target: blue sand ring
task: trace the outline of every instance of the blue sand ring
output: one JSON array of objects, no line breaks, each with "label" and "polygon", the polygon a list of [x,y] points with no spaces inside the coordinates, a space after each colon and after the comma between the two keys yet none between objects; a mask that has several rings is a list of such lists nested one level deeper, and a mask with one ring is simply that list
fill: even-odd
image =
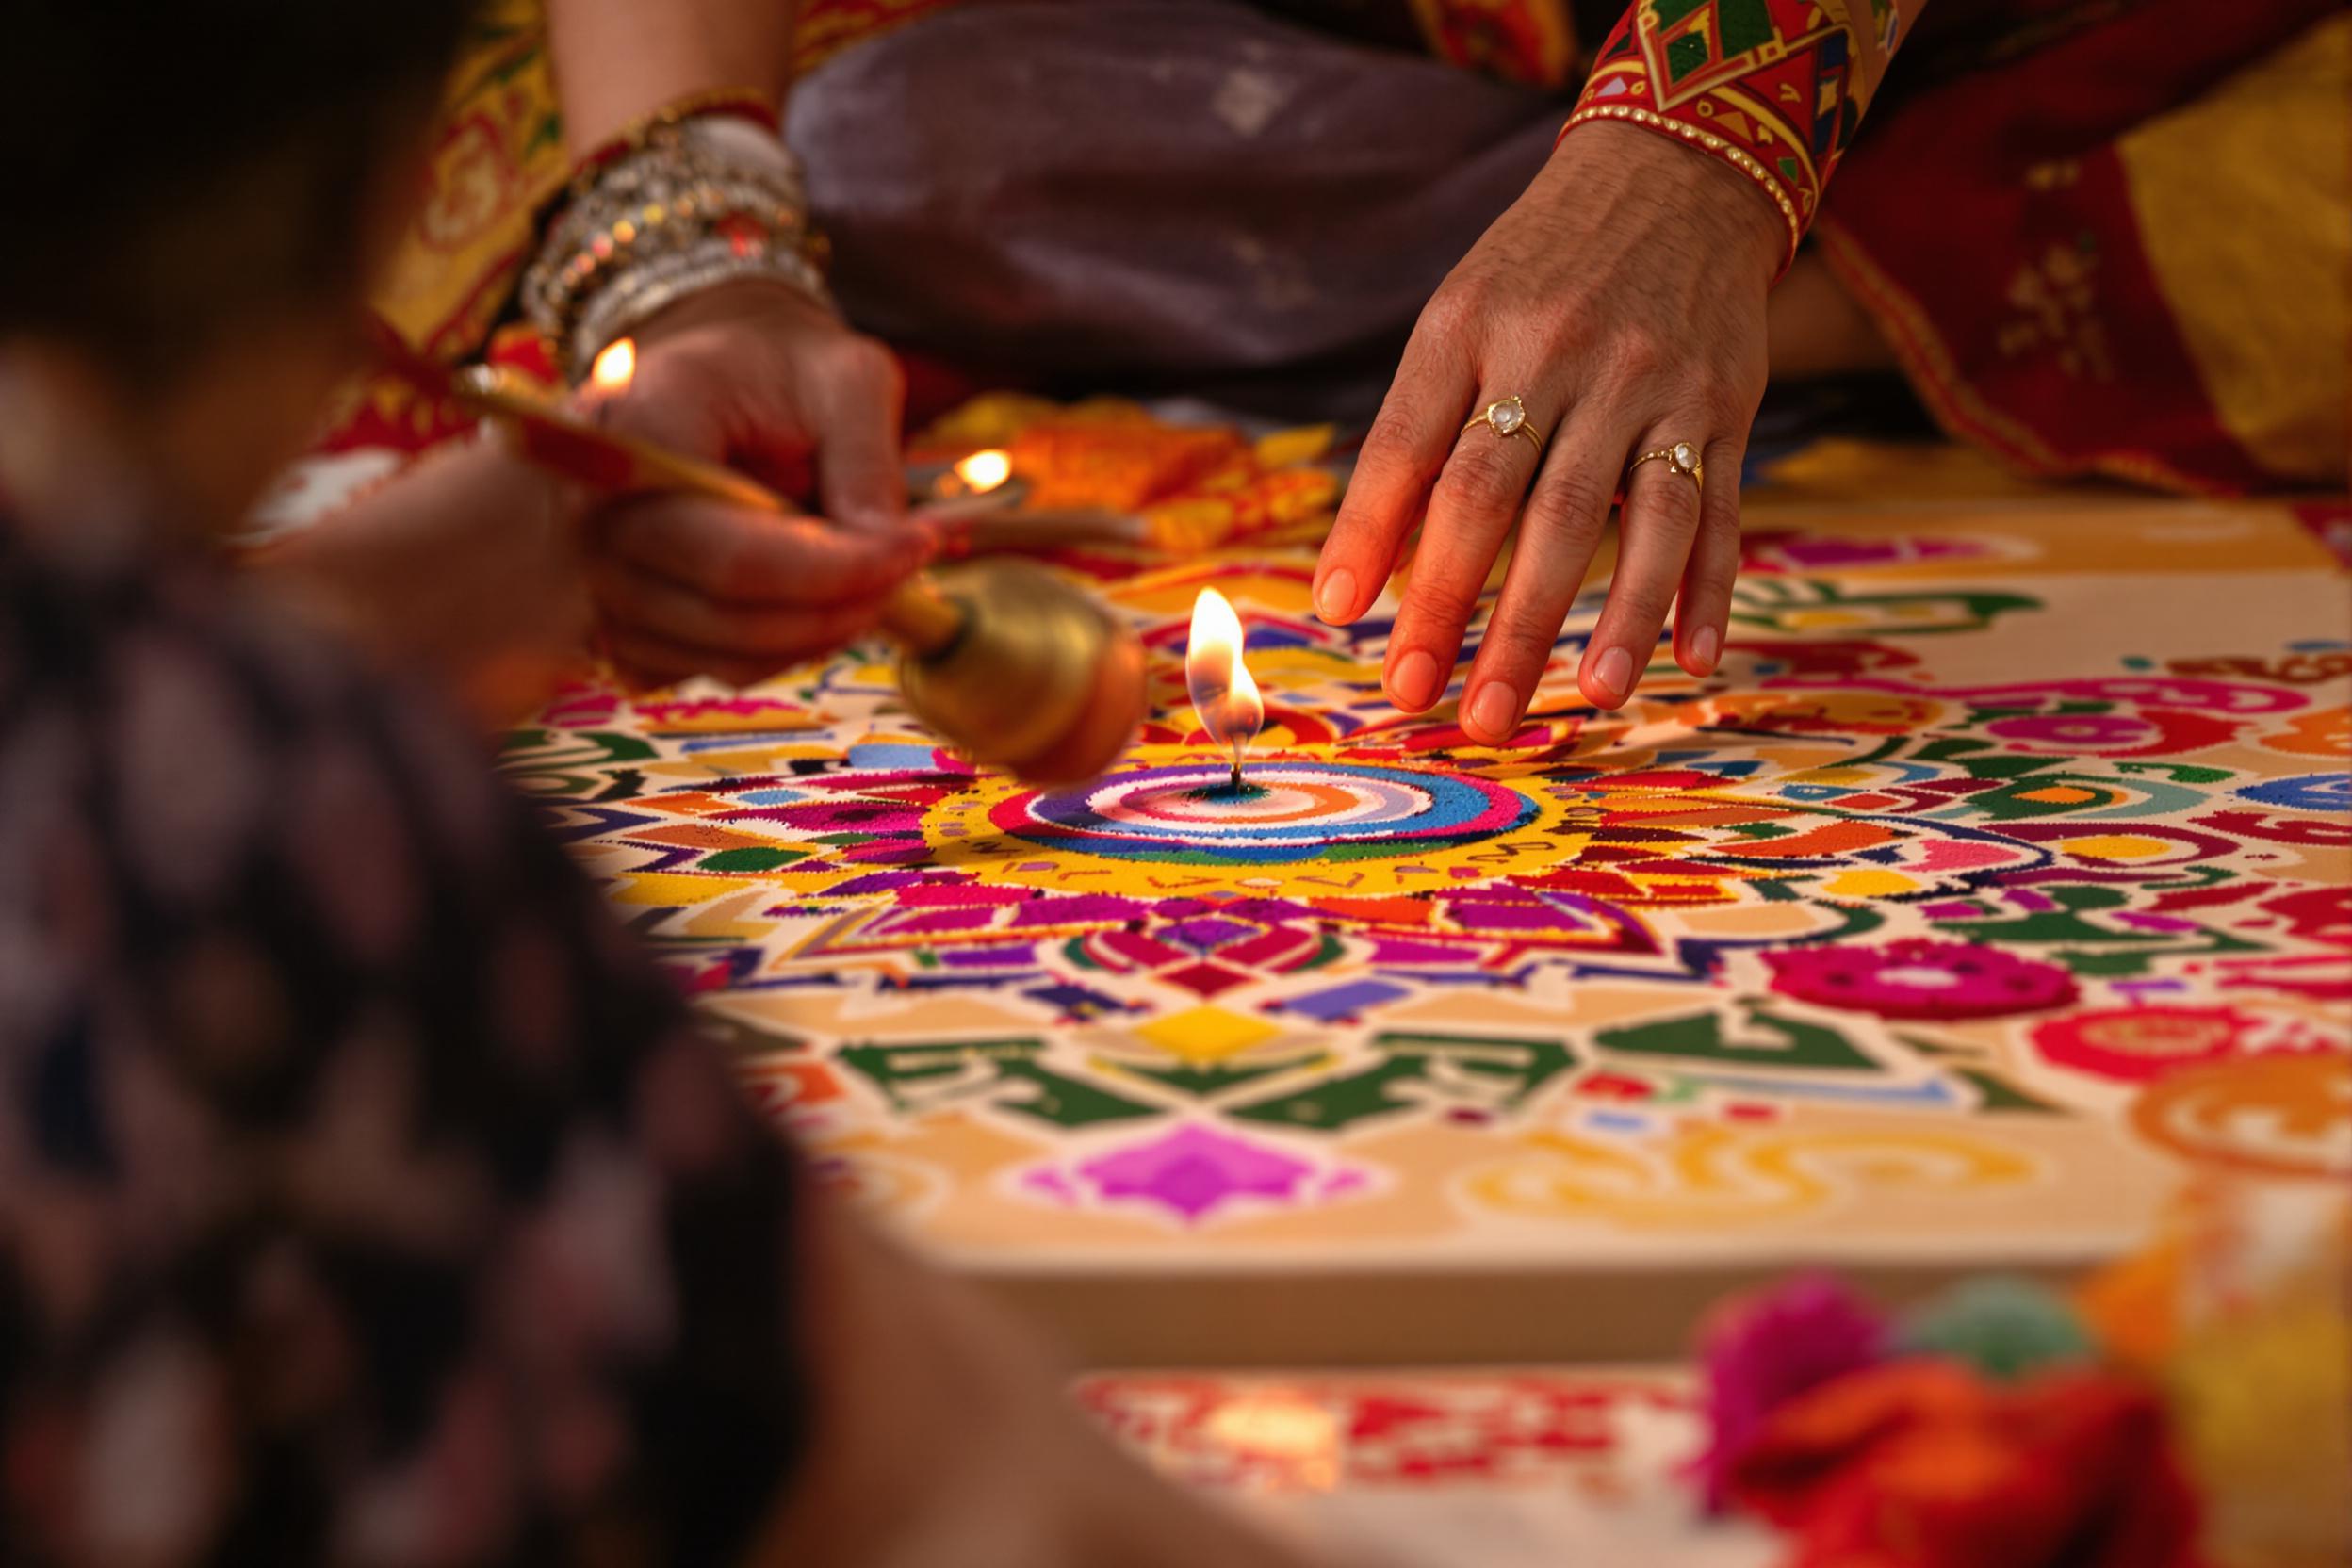
[{"label": "blue sand ring", "polygon": [[993,826],[1017,838],[1049,848],[1117,858],[1195,864],[1301,862],[1398,858],[1480,841],[1517,830],[1535,819],[1537,802],[1504,785],[1463,776],[1339,763],[1268,761],[1248,769],[1249,794],[1227,792],[1228,770],[1220,764],[1163,767],[1123,772],[1077,789],[1025,792],[1001,802],[989,812]]}]

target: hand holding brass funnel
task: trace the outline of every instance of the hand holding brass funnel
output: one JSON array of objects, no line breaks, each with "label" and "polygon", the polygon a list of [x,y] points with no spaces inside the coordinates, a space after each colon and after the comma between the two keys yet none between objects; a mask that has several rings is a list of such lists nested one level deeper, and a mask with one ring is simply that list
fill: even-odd
[{"label": "hand holding brass funnel", "polygon": [[[1138,637],[1071,583],[1034,564],[999,561],[913,576],[886,601],[882,627],[903,648],[899,668],[903,694],[917,718],[977,761],[1039,783],[1073,783],[1100,775],[1127,744],[1145,710],[1145,659]],[[688,490],[786,516],[797,514],[783,498],[735,470],[707,464],[612,431],[490,372],[441,380],[454,398],[502,425],[521,455],[574,479],[613,492]],[[598,383],[608,397],[626,389],[627,370],[607,379],[600,361]]]}]

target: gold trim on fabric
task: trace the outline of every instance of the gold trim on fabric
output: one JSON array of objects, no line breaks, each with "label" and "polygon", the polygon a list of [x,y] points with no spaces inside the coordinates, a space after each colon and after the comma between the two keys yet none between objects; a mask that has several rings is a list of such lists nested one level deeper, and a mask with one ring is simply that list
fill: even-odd
[{"label": "gold trim on fabric", "polygon": [[2352,345],[2346,282],[2352,279],[2352,13],[2325,20],[2260,62],[2235,74],[2210,93],[2137,129],[2115,144],[2148,260],[2222,424],[2257,463],[2285,479],[2341,482],[2347,468],[2347,345]]},{"label": "gold trim on fabric", "polygon": [[1811,231],[1824,263],[1886,336],[1908,381],[1939,425],[1956,438],[1977,443],[2028,473],[2099,473],[2150,487],[2194,494],[2228,494],[2228,487],[2183,473],[2153,453],[2111,450],[2071,459],[2060,456],[2027,424],[1988,403],[1960,370],[1934,320],[1913,297],[1882,270],[1858,238],[1827,215]]},{"label": "gold trim on fabric", "polygon": [[1782,265],[1783,272],[1793,260],[1804,235],[1804,222],[1794,199],[1777,176],[1746,150],[1695,123],[1669,118],[1632,105],[1599,104],[1578,108],[1562,126],[1561,137],[1583,123],[1600,120],[1617,120],[1684,139],[1723,160],[1754,181],[1784,216],[1788,237],[1788,249]]},{"label": "gold trim on fabric", "polygon": [[[1821,12],[1847,34],[1850,42],[1848,92],[1866,111],[1889,63],[1888,32],[1891,27],[1907,31],[1907,24],[1916,18],[1918,4],[1897,6],[1886,0],[1862,0],[1858,8],[1849,0],[1814,0]],[[1854,12],[1859,8],[1864,24],[1857,25]]]},{"label": "gold trim on fabric", "polygon": [[451,356],[478,348],[507,301],[534,237],[537,209],[559,191],[570,172],[537,0],[496,0],[481,9],[449,82],[426,161],[424,199],[379,281],[370,304],[409,343],[419,350]]}]

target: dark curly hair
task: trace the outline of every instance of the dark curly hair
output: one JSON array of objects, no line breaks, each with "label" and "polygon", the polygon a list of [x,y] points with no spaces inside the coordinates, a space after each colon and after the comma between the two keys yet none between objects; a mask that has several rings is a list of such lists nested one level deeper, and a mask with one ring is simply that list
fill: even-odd
[{"label": "dark curly hair", "polygon": [[164,380],[237,325],[291,302],[322,303],[355,295],[362,285],[365,205],[424,125],[473,8],[470,0],[0,0],[0,208],[13,212],[0,243],[0,334],[30,332],[74,341],[132,376]]}]

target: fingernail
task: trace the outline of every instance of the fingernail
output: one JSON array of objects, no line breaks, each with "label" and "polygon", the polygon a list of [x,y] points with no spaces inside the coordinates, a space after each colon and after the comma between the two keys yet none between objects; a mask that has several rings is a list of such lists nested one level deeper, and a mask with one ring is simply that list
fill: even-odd
[{"label": "fingernail", "polygon": [[1400,706],[1416,710],[1427,708],[1434,701],[1439,690],[1439,678],[1436,661],[1426,651],[1414,650],[1402,657],[1391,672],[1390,690]]},{"label": "fingernail", "polygon": [[1602,651],[1592,667],[1592,683],[1600,694],[1612,704],[1625,697],[1631,683],[1631,656],[1622,647],[1613,646]]},{"label": "fingernail", "polygon": [[1704,625],[1697,629],[1691,640],[1691,649],[1704,673],[1711,673],[1716,667],[1720,652],[1721,635],[1713,625]]},{"label": "fingernail", "polygon": [[1509,735],[1518,716],[1519,705],[1515,692],[1506,682],[1492,680],[1485,683],[1475,695],[1470,703],[1469,715],[1479,731],[1499,740]]},{"label": "fingernail", "polygon": [[1328,623],[1336,624],[1347,618],[1352,610],[1356,589],[1356,580],[1351,570],[1341,566],[1327,574],[1315,591],[1317,616]]}]

